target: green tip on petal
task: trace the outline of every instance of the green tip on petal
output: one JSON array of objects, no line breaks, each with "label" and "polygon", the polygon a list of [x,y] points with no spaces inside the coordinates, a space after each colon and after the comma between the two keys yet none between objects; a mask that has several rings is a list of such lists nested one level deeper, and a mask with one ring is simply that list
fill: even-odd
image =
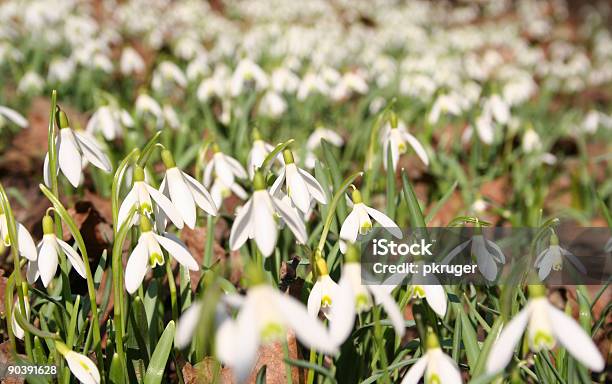
[{"label": "green tip on petal", "polygon": [[358,247],[354,244],[349,244],[345,256],[345,262],[350,263],[359,263],[361,258],[360,255],[360,251]]},{"label": "green tip on petal", "polygon": [[358,204],[363,202],[362,196],[359,190],[357,189],[356,189],[352,191],[352,199],[354,204]]},{"label": "green tip on petal", "polygon": [[43,233],[44,235],[53,234],[54,232],[54,222],[52,218],[48,215],[45,215],[42,220]]},{"label": "green tip on petal", "polygon": [[426,346],[427,350],[436,349],[434,348],[439,348],[440,346],[438,338],[435,333],[431,327],[428,327],[427,330],[426,342]]},{"label": "green tip on petal", "polygon": [[161,157],[163,162],[167,169],[168,168],[173,168],[176,166],[172,153],[167,149],[163,149],[161,153]]},{"label": "green tip on petal", "polygon": [[255,191],[264,190],[266,189],[266,182],[262,172],[258,170],[256,170],[253,179],[253,188]]},{"label": "green tip on petal", "polygon": [[145,180],[145,178],[144,169],[140,166],[136,165],[134,169],[134,181],[137,182],[141,182]]},{"label": "green tip on petal", "polygon": [[65,112],[61,110],[59,110],[58,117],[59,125],[60,129],[69,127],[69,121]]},{"label": "green tip on petal", "polygon": [[283,150],[283,155],[284,161],[286,164],[290,164],[294,163],[294,158],[292,153],[290,149],[287,149]]},{"label": "green tip on petal", "polygon": [[151,231],[152,227],[151,223],[147,217],[143,215],[141,215],[140,218],[140,228],[142,233]]},{"label": "green tip on petal", "polygon": [[546,296],[546,288],[542,285],[529,285],[528,288],[529,295],[530,299],[532,299]]}]

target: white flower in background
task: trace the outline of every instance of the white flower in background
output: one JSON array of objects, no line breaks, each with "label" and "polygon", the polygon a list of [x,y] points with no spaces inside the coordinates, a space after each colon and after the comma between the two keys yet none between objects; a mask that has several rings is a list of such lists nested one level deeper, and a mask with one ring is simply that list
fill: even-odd
[{"label": "white flower in background", "polygon": [[[35,261],[37,258],[37,250],[34,241],[26,228],[21,223],[17,222],[16,224],[18,249],[20,255],[31,261]],[[6,248],[11,245],[7,218],[5,213],[0,206],[0,239]]]},{"label": "white flower in background", "polygon": [[49,216],[45,215],[42,220],[43,234],[43,238],[38,247],[38,256],[35,261],[29,260],[27,272],[27,281],[32,284],[40,277],[45,288],[48,287],[57,270],[59,259],[58,253],[61,251],[66,255],[68,260],[75,270],[82,278],[86,279],[85,265],[80,255],[68,244],[55,235],[53,219]]},{"label": "white flower in background", "polygon": [[307,238],[305,225],[295,211],[286,203],[270,194],[266,189],[265,179],[260,171],[256,171],[253,178],[253,195],[238,212],[231,229],[229,242],[231,250],[237,250],[249,239],[255,239],[257,246],[264,256],[268,256],[272,254],[278,238],[278,226],[277,217],[280,216],[294,234],[298,242],[302,244],[306,244]]},{"label": "white flower in background", "polygon": [[316,273],[317,279],[309,294],[307,302],[307,309],[310,315],[317,318],[320,310],[329,320],[331,310],[335,303],[346,298],[339,297],[341,293],[339,285],[329,276],[328,268],[324,259],[320,256],[316,256],[314,269],[316,269]]},{"label": "white flower in background", "polygon": [[282,93],[287,93],[294,94],[299,87],[300,81],[299,77],[290,69],[281,67],[276,69],[272,72],[271,79],[271,87],[276,91]]},{"label": "white flower in background", "polygon": [[464,242],[455,247],[443,260],[440,264],[448,264],[471,243],[471,255],[475,257],[477,262],[478,268],[481,273],[487,280],[492,281],[497,277],[498,269],[496,262],[503,264],[505,261],[505,257],[499,246],[492,241],[486,239],[483,235],[480,227],[476,227],[473,235],[471,239]]},{"label": "white flower in background", "polygon": [[518,313],[505,325],[490,352],[486,365],[487,373],[495,373],[505,368],[511,360],[516,346],[521,339],[526,328],[529,346],[533,353],[554,348],[557,341],[579,362],[594,371],[603,371],[605,362],[596,345],[575,320],[552,305],[545,296],[546,292],[543,286],[529,285],[530,297],[525,307]]},{"label": "white flower in background", "polygon": [[524,152],[529,153],[538,151],[542,149],[542,143],[540,137],[533,128],[528,128],[523,135],[522,140],[522,147]]},{"label": "white flower in background", "polygon": [[128,76],[136,74],[143,72],[145,68],[145,64],[143,59],[137,51],[131,47],[127,46],[123,50],[121,54],[120,61],[120,71],[124,76]]},{"label": "white flower in background", "polygon": [[393,169],[396,170],[400,155],[405,154],[408,148],[408,144],[411,146],[417,155],[426,166],[429,164],[429,158],[425,149],[422,145],[412,134],[408,133],[405,124],[400,120],[394,128],[390,122],[386,123],[382,130],[383,159],[383,163],[386,170],[389,166],[388,161],[388,154],[389,146],[391,149],[391,153]]},{"label": "white flower in background", "polygon": [[53,82],[64,83],[69,81],[73,77],[76,68],[76,64],[74,60],[70,58],[54,58],[50,63],[47,77],[49,82]]},{"label": "white flower in background", "polygon": [[204,53],[201,53],[191,60],[188,65],[185,72],[188,80],[192,82],[198,79],[209,75],[211,71],[209,64],[208,56]]},{"label": "white flower in background", "polygon": [[330,91],[329,87],[327,83],[323,77],[317,74],[311,72],[307,73],[301,81],[297,93],[297,100],[303,101],[307,99],[309,95],[315,92],[319,93],[322,95],[327,95]]},{"label": "white flower in background", "polygon": [[261,67],[248,58],[243,58],[238,64],[232,75],[230,82],[230,94],[235,97],[243,93],[245,87],[250,83],[254,84],[255,90],[259,91],[268,87],[269,80],[267,75],[261,68]]},{"label": "white flower in background", "polygon": [[[274,147],[270,144],[266,142],[262,139],[260,134],[258,130],[254,128],[253,133],[253,145],[248,155],[247,162],[247,168],[250,180],[252,179],[256,170],[261,167],[267,155],[273,151]],[[276,160],[282,164],[283,164],[282,156],[276,156]]]},{"label": "white flower in background", "polygon": [[[111,172],[112,168],[110,161],[94,138],[83,132],[76,131],[70,128],[67,117],[63,111],[59,111],[59,133],[56,139],[56,149],[58,164],[57,172],[61,171],[75,188],[81,183],[83,175],[83,167],[89,162],[96,167],[106,172]],[[43,173],[45,184],[49,187],[51,184],[49,160],[48,152],[44,161],[44,173]]]},{"label": "white flower in background", "polygon": [[428,119],[429,124],[436,124],[439,120],[441,115],[447,114],[451,115],[458,116],[462,113],[461,101],[461,97],[454,93],[449,94],[443,94],[437,97],[433,105],[429,114]]},{"label": "white flower in background", "polygon": [[154,72],[151,84],[153,89],[158,92],[161,92],[165,90],[173,84],[183,88],[187,87],[187,78],[180,68],[175,63],[168,61],[163,61],[158,66]]},{"label": "white flower in background", "polygon": [[322,187],[316,179],[306,171],[296,166],[291,150],[285,148],[283,155],[285,166],[281,169],[280,174],[272,186],[270,190],[274,196],[279,191],[284,181],[286,188],[286,194],[290,197],[293,204],[304,214],[308,212],[312,201],[315,200],[322,204],[327,204],[325,193]]},{"label": "white flower in background", "polygon": [[0,106],[0,127],[4,126],[6,120],[16,125],[21,128],[24,128],[28,126],[28,122],[25,117],[15,110],[5,106]]},{"label": "white flower in background", "polygon": [[258,109],[260,115],[266,116],[272,118],[278,118],[286,111],[287,107],[287,103],[283,97],[278,93],[274,91],[268,90],[264,95],[260,102]]},{"label": "white flower in background", "polygon": [[102,381],[97,367],[95,363],[85,355],[73,351],[67,346],[63,342],[55,341],[55,346],[57,350],[65,359],[72,374],[83,384],[98,384]]},{"label": "white flower in background", "polygon": [[241,179],[245,179],[249,176],[246,171],[240,163],[240,162],[232,157],[221,152],[218,146],[214,144],[213,149],[213,157],[206,165],[204,169],[204,180],[212,180],[213,171],[216,177],[221,179],[225,185],[229,187],[234,185],[236,178]]},{"label": "white flower in background", "polygon": [[175,131],[179,129],[180,127],[180,121],[178,115],[173,107],[168,104],[164,104],[162,111],[163,111],[163,116],[165,121],[171,129],[175,130]]},{"label": "white flower in background", "polygon": [[445,316],[447,308],[447,295],[442,285],[440,285],[438,281],[433,278],[427,281],[419,281],[419,279],[424,278],[420,275],[413,275],[409,290],[412,298],[421,299],[426,299],[427,304],[429,305],[436,314],[442,318]]},{"label": "white flower in background", "polygon": [[43,78],[37,73],[33,71],[27,71],[24,75],[20,80],[17,88],[20,93],[31,94],[36,94],[40,93],[43,89],[45,83]]},{"label": "white flower in background", "polygon": [[372,223],[370,217],[375,220],[392,235],[399,239],[403,238],[402,232],[395,222],[390,218],[381,212],[373,208],[367,206],[363,202],[360,191],[356,189],[352,192],[352,210],[343,222],[340,232],[340,249],[342,253],[346,253],[347,247],[347,243],[355,243],[358,235],[360,234],[364,235],[372,229]]},{"label": "white flower in background", "polygon": [[15,337],[23,341],[25,333],[17,321],[15,312],[19,312],[27,321],[29,318],[30,310],[30,306],[28,297],[24,295],[24,300],[25,316],[23,316],[19,302],[19,298],[15,301],[12,312],[11,317],[12,330]]},{"label": "white flower in background", "polygon": [[[217,216],[217,207],[209,193],[204,186],[195,179],[184,172],[177,167],[173,157],[169,150],[164,149],[161,154],[163,162],[166,167],[166,172],[159,189],[164,195],[168,197],[181,216],[184,223],[191,229],[195,227],[197,215],[196,214],[196,205],[210,215]],[[156,212],[157,229],[166,228],[161,224],[165,219],[165,215],[163,211]]]},{"label": "white flower in background", "polygon": [[164,116],[161,105],[157,101],[147,94],[141,93],[136,100],[135,104],[135,108],[137,116],[142,117],[148,114],[152,115],[156,121],[156,125],[157,129],[161,129],[163,125],[164,121]]},{"label": "white flower in background", "polygon": [[211,77],[202,80],[196,92],[198,100],[201,102],[206,102],[214,96],[222,99],[229,97],[229,89],[228,85],[230,82],[230,70],[224,65],[217,65]]},{"label": "white flower in background", "polygon": [[172,258],[174,258],[177,262],[190,270],[195,271],[199,270],[199,266],[197,262],[190,253],[185,244],[174,235],[170,233],[166,233],[159,235],[152,230],[151,223],[145,216],[140,216],[140,227],[141,233],[136,246],[133,250],[127,262],[125,273],[125,286],[128,293],[132,294],[140,287],[148,270],[164,263],[164,257],[161,249],[164,248]]},{"label": "white flower in background", "polygon": [[357,314],[365,312],[371,308],[373,304],[382,305],[393,326],[398,337],[402,338],[405,333],[405,324],[403,314],[397,303],[393,297],[392,293],[396,286],[389,284],[363,285],[362,281],[359,249],[353,244],[349,244],[346,252],[345,261],[342,267],[342,273],[340,283],[341,287],[345,280],[350,283],[354,297],[355,309]]},{"label": "white flower in background", "polygon": [[152,203],[154,200],[157,206],[169,220],[173,222],[177,228],[181,229],[183,225],[182,217],[171,201],[163,194],[146,183],[144,169],[136,164],[133,174],[133,187],[126,196],[121,205],[118,214],[118,226],[120,227],[127,218],[130,210],[135,205],[137,209],[130,226],[136,225],[139,221],[139,215],[142,214],[149,216],[154,212]]},{"label": "white flower in background", "polygon": [[563,267],[564,258],[570,261],[577,270],[586,275],[586,269],[582,263],[570,252],[559,245],[559,240],[556,234],[553,232],[550,238],[550,245],[540,253],[536,259],[534,266],[538,269],[538,276],[541,281],[545,280],[552,270],[556,271],[560,271]]},{"label": "white flower in background", "polygon": [[500,124],[504,125],[508,123],[511,117],[510,112],[510,107],[498,94],[494,94],[485,101],[483,108],[486,111],[490,113],[493,118]]},{"label": "white flower in background", "polygon": [[537,90],[537,85],[529,73],[522,73],[519,77],[510,79],[504,86],[502,90],[503,99],[511,106],[515,106],[523,103],[529,100],[534,95]]},{"label": "white flower in background", "polygon": [[222,178],[215,174],[214,166],[205,168],[203,184],[206,188],[209,188],[213,201],[217,207],[221,207],[224,199],[230,196],[232,192],[238,197],[243,200],[247,199],[248,196],[246,191],[235,181],[231,184],[227,186]]},{"label": "white flower in background", "polygon": [[429,326],[427,330],[426,350],[425,354],[419,358],[403,377],[401,384],[418,384],[424,376],[424,383],[458,384],[462,383],[461,374],[454,360],[443,352],[441,348],[437,337]]},{"label": "white flower in background", "polygon": [[363,95],[367,93],[369,88],[365,79],[360,73],[348,72],[343,75],[331,91],[330,95],[332,100],[339,101],[347,98],[351,96],[351,93],[355,93]]},{"label": "white flower in background", "polygon": [[309,137],[307,141],[306,148],[306,158],[304,162],[307,169],[314,169],[316,162],[316,157],[314,152],[321,144],[321,140],[324,140],[337,147],[341,147],[344,143],[344,141],[340,135],[331,129],[327,129],[323,127],[317,127],[314,131]]},{"label": "white flower in background", "polygon": [[300,342],[308,348],[327,354],[333,354],[337,353],[338,344],[330,337],[326,328],[318,319],[311,316],[301,302],[265,284],[263,276],[259,276],[255,279],[251,278],[252,282],[242,303],[240,311],[235,320],[230,318],[223,322],[216,332],[216,355],[225,364],[231,368],[237,382],[244,382],[250,373],[257,358],[258,346],[286,339],[288,331],[293,331]]},{"label": "white flower in background", "polygon": [[123,136],[125,128],[134,126],[134,121],[127,111],[117,106],[111,105],[105,105],[98,108],[91,117],[87,123],[86,130],[89,134],[101,133],[107,141],[112,141]]}]

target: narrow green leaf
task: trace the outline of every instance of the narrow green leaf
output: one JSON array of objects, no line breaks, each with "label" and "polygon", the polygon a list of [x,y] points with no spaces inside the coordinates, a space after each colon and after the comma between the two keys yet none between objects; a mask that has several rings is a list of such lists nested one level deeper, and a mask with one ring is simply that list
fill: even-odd
[{"label": "narrow green leaf", "polygon": [[114,384],[125,384],[125,379],[122,368],[122,365],[118,354],[114,352],[110,366],[109,375],[110,382]]},{"label": "narrow green leaf", "polygon": [[478,344],[477,337],[476,333],[467,315],[460,307],[456,307],[460,309],[462,336],[463,343],[466,351],[466,353],[469,367],[471,372],[475,369],[480,351]]},{"label": "narrow green leaf", "polygon": [[402,178],[404,197],[406,201],[408,208],[410,216],[410,223],[411,227],[416,228],[425,228],[426,226],[422,211],[413,189],[409,181],[405,170],[402,170]]},{"label": "narrow green leaf", "polygon": [[487,337],[481,347],[479,355],[474,369],[472,372],[472,377],[477,377],[484,373],[485,364],[489,356],[492,347],[498,335],[503,323],[502,317],[498,317],[491,328],[491,330],[488,334]]},{"label": "narrow green leaf", "polygon": [[166,327],[152,355],[151,360],[146,372],[144,379],[144,384],[158,384],[162,382],[164,372],[173,343],[175,330],[175,323],[171,320]]},{"label": "narrow green leaf", "polygon": [[392,158],[391,143],[389,145],[387,152],[387,160],[386,185],[386,200],[387,204],[386,209],[386,213],[391,219],[395,220],[396,198],[395,200],[396,193],[395,174],[395,170],[393,166]]},{"label": "narrow green leaf", "polygon": [[452,196],[458,185],[458,181],[455,181],[451,187],[442,197],[442,198],[437,201],[435,205],[431,208],[429,212],[425,218],[425,222],[428,223],[432,220],[437,213],[444,205],[448,199]]},{"label": "narrow green leaf", "polygon": [[337,383],[337,382],[332,373],[327,369],[317,364],[308,362],[309,361],[286,358],[285,357],[284,361],[289,364],[297,367],[315,371],[333,383]]},{"label": "narrow green leaf", "polygon": [[256,380],[256,384],[265,384],[266,382],[266,372],[267,366],[265,365],[263,365],[260,369],[257,375]]}]

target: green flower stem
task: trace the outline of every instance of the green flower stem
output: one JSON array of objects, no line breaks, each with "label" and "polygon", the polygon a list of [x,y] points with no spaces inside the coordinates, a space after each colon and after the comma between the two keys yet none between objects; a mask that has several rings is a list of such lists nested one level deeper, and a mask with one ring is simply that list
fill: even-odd
[{"label": "green flower stem", "polygon": [[165,263],[165,267],[168,283],[170,293],[171,303],[171,307],[173,319],[176,322],[178,319],[178,313],[179,313],[177,301],[176,286],[172,269],[171,265],[171,261],[169,257],[167,257]]},{"label": "green flower stem", "polygon": [[128,165],[136,160],[136,158],[140,156],[140,152],[138,148],[135,148],[123,159],[117,168],[113,177],[113,180],[111,188],[111,200],[113,220],[113,228],[116,229],[118,228],[118,214],[120,205],[119,200],[119,194],[123,177]]},{"label": "green flower stem", "polygon": [[101,377],[104,377],[104,363],[102,351],[98,309],[96,301],[96,291],[94,285],[94,281],[85,244],[81,234],[72,218],[54,194],[47,188],[41,184],[39,186],[41,190],[52,203],[57,214],[61,217],[68,227],[80,250],[85,268],[88,293],[92,312],[93,338],[99,368],[101,372]]},{"label": "green flower stem", "polygon": [[388,370],[388,363],[383,336],[383,331],[382,327],[380,323],[380,314],[381,308],[377,306],[373,308],[374,320],[374,338],[377,345],[378,352],[381,365],[381,369],[383,373],[383,382],[391,384],[391,381]]},{"label": "green flower stem", "polygon": [[[2,184],[0,184],[0,189],[1,207],[6,219],[11,247],[11,254],[13,259],[15,280],[14,282],[18,292],[18,304],[20,309],[20,313],[24,315],[26,314],[24,293],[22,289],[23,280],[21,273],[21,266],[18,245],[17,227],[9,201],[4,188]],[[27,356],[32,359],[32,349],[30,335],[24,327],[24,336]],[[7,304],[6,309],[8,314],[13,305],[12,297],[13,295],[13,289],[7,289],[7,294],[10,300]],[[16,344],[12,330],[8,330],[12,337],[12,341],[14,348]],[[11,317],[7,316],[7,324],[11,322]]]},{"label": "green flower stem", "polygon": [[213,262],[213,250],[214,230],[216,221],[214,217],[209,215],[207,218],[207,228],[205,248],[205,252],[203,260],[204,264],[203,267],[210,268]]}]

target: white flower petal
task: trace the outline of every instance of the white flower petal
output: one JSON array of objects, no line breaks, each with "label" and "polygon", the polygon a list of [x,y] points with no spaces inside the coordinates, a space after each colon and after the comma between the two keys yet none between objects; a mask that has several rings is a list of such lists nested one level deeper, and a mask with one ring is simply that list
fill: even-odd
[{"label": "white flower petal", "polygon": [[441,285],[433,285],[427,284],[421,286],[425,292],[426,300],[429,305],[440,317],[444,318],[447,308],[447,297],[446,293],[444,289]]},{"label": "white flower petal", "polygon": [[129,212],[134,205],[138,203],[138,196],[136,188],[132,188],[128,193],[123,201],[120,206],[118,214],[118,225],[121,226],[128,216]]},{"label": "white flower petal", "polygon": [[172,221],[177,228],[181,229],[184,223],[179,212],[168,198],[160,192],[152,187],[145,183],[144,185],[146,189],[150,196],[164,213],[166,217]]},{"label": "white flower petal", "polygon": [[29,232],[21,223],[17,223],[17,227],[18,245],[20,254],[24,256],[27,260],[33,261],[37,259],[37,251],[36,246]]},{"label": "white flower petal", "polygon": [[543,281],[547,278],[551,271],[554,259],[551,254],[552,253],[548,252],[545,257],[544,256],[540,262],[538,273],[538,276],[541,281]]},{"label": "white flower petal", "polygon": [[440,379],[441,383],[448,384],[461,384],[462,382],[461,374],[454,360],[450,357],[442,352],[438,356],[437,363],[437,367],[436,372]]},{"label": "white flower petal", "polygon": [[403,236],[402,232],[395,222],[390,218],[381,212],[373,208],[369,207],[364,204],[364,207],[368,214],[390,233],[395,237],[401,239]]},{"label": "white flower petal", "polygon": [[180,349],[186,347],[192,340],[196,328],[199,323],[202,306],[201,302],[194,302],[181,316],[176,325],[175,346]]},{"label": "white flower petal", "polygon": [[[55,275],[58,265],[58,258],[56,245],[54,240],[49,237],[43,238],[38,257],[38,268],[44,287],[46,288]],[[45,236],[51,236],[50,234]]]},{"label": "white flower petal", "polygon": [[428,360],[426,355],[417,360],[417,361],[409,370],[404,376],[400,384],[418,384],[426,369]]},{"label": "white flower petal", "polygon": [[298,168],[298,171],[302,177],[307,186],[309,192],[313,198],[322,204],[326,204],[327,200],[323,188],[320,184],[311,174],[306,171],[302,169]]},{"label": "white flower petal", "polygon": [[207,213],[213,216],[217,216],[218,208],[214,202],[210,194],[202,184],[192,177],[184,172],[182,172],[184,178],[189,188],[191,189],[195,203]]},{"label": "white flower petal", "polygon": [[[340,239],[344,241],[344,242],[353,243],[356,241],[359,230],[359,216],[357,211],[354,207],[351,212],[346,218],[343,223],[341,227],[340,234]],[[346,252],[347,245],[341,241],[340,245],[340,249],[342,253]]]},{"label": "white flower petal", "polygon": [[331,335],[330,336],[336,344],[341,345],[350,335],[355,322],[356,311],[355,296],[353,292],[350,279],[347,277],[343,276],[338,285],[330,313],[329,317],[330,321],[330,325],[329,330]]},{"label": "white flower petal", "polygon": [[224,158],[234,174],[235,175],[239,178],[242,179],[246,179],[248,176],[246,171],[242,165],[235,159],[227,155],[224,155]]},{"label": "white flower petal", "polygon": [[78,140],[80,149],[83,151],[83,154],[88,161],[98,168],[103,170],[106,172],[111,172],[112,168],[110,161],[106,155],[102,150],[99,145],[90,138],[85,135],[78,132],[74,132],[75,136]]},{"label": "white flower petal", "polygon": [[397,335],[401,338],[405,333],[405,324],[403,315],[398,305],[390,294],[391,287],[387,286],[378,285],[374,286],[370,286],[369,288],[373,296],[376,303],[382,305],[392,323]]},{"label": "white flower petal", "polygon": [[157,235],[159,234],[152,233],[154,237],[161,246],[168,251],[168,253],[182,265],[188,268],[188,269],[196,271],[199,270],[199,266],[197,262],[193,257],[187,248],[179,239],[174,236],[171,236],[171,234],[166,234],[163,236]]},{"label": "white flower petal", "polygon": [[142,283],[146,274],[148,266],[148,251],[146,241],[141,237],[138,242],[138,243],[132,252],[127,262],[125,273],[125,285],[127,292],[131,294],[135,292]]},{"label": "white flower petal", "polygon": [[306,184],[303,178],[298,171],[295,164],[287,164],[285,173],[287,193],[295,205],[301,212],[306,213],[309,209],[311,197]]},{"label": "white flower petal", "polygon": [[64,356],[68,364],[70,370],[79,381],[84,384],[99,384],[101,379],[100,375],[95,363],[84,355],[71,351],[70,351]]},{"label": "white flower petal", "polygon": [[449,264],[457,255],[463,251],[472,240],[468,240],[454,248],[442,261],[441,264]]},{"label": "white flower petal", "polygon": [[422,145],[414,136],[407,132],[403,132],[403,137],[410,145],[414,150],[423,163],[427,166],[429,163],[429,158],[425,149]]},{"label": "white flower petal", "polygon": [[58,238],[56,241],[68,258],[68,259],[76,271],[81,277],[86,278],[86,274],[85,267],[84,263],[80,255],[68,244],[62,240]]},{"label": "white flower petal", "polygon": [[296,211],[289,206],[285,201],[272,197],[271,199],[275,208],[279,213],[283,220],[294,234],[299,243],[305,244],[307,240],[307,236],[305,224],[298,215]]},{"label": "white flower petal", "polygon": [[250,373],[257,357],[257,351],[259,343],[258,330],[254,323],[255,319],[255,309],[252,304],[247,304],[242,309],[238,316],[237,320],[227,319],[221,324],[216,333],[216,354],[221,361],[231,367],[236,380],[241,383],[245,381]]},{"label": "white flower petal", "polygon": [[274,215],[271,199],[267,191],[263,190],[254,192],[252,199],[253,199],[252,228],[257,246],[264,256],[270,256],[274,250],[278,236],[278,230]]},{"label": "white flower petal", "polygon": [[505,263],[505,257],[500,247],[494,242],[489,240],[485,240],[488,247],[491,247],[494,251],[491,253],[495,260],[501,263]]},{"label": "white flower petal", "polygon": [[320,310],[321,305],[322,291],[322,285],[320,281],[321,280],[317,280],[313,286],[309,294],[307,302],[307,311],[312,317],[317,318]]},{"label": "white flower petal", "polygon": [[567,350],[574,358],[591,370],[599,372],[603,370],[605,366],[605,362],[599,350],[592,340],[584,331],[577,322],[555,307],[551,303],[546,302],[547,311],[550,318],[550,326],[555,337]]},{"label": "white flower petal", "polygon": [[253,197],[246,202],[246,203],[240,210],[238,214],[235,219],[231,229],[229,242],[231,250],[236,250],[242,246],[246,241],[248,239],[252,229],[251,219],[252,215],[253,205]]},{"label": "white flower petal", "polygon": [[4,116],[15,124],[22,128],[24,128],[28,126],[28,122],[26,118],[18,112],[10,108],[4,106],[0,106],[0,115]]},{"label": "white flower petal", "polygon": [[82,158],[73,133],[69,128],[64,128],[60,130],[58,145],[58,157],[59,167],[69,181],[75,188],[79,186],[82,175]]},{"label": "white flower petal", "polygon": [[504,369],[511,360],[515,347],[520,340],[529,319],[530,311],[529,303],[523,310],[516,314],[514,318],[504,326],[499,336],[493,345],[487,359],[486,366],[487,373],[495,373]]},{"label": "white flower petal", "polygon": [[196,222],[196,213],[195,202],[191,191],[187,185],[180,170],[175,167],[169,169],[166,171],[167,183],[171,201],[180,213],[184,222],[189,228],[194,229]]}]

